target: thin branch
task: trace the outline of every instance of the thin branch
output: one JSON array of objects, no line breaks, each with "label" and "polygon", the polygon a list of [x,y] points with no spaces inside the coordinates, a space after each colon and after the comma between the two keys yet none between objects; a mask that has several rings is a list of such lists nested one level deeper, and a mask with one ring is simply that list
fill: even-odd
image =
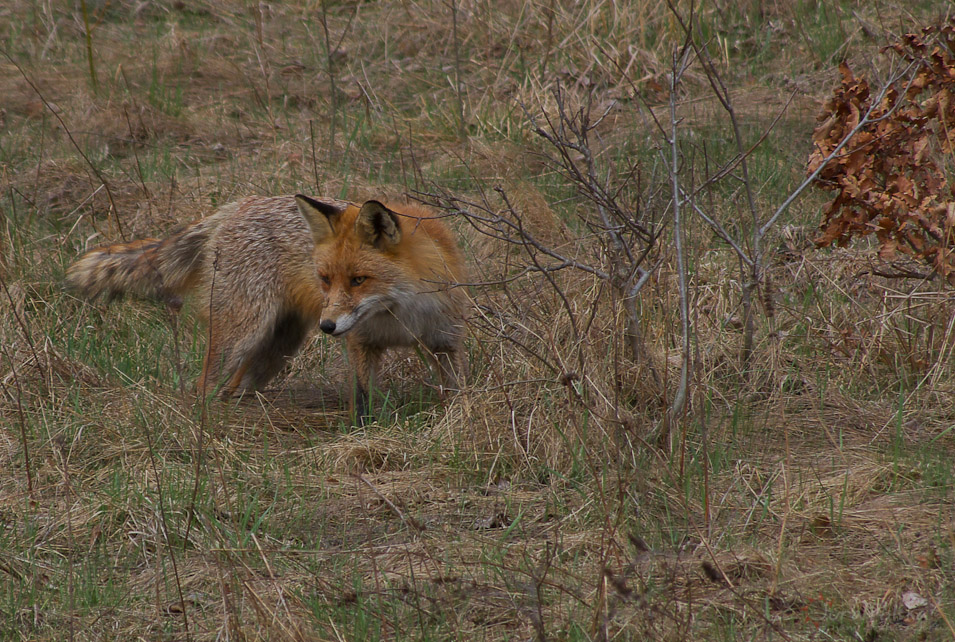
[{"label": "thin branch", "polygon": [[10,55],[5,49],[0,49],[1,53],[15,66],[21,75],[31,87],[46,107],[54,116],[60,124],[73,146],[90,168],[106,190],[111,209],[118,233],[123,241],[127,240],[119,217],[119,213],[112,192],[106,179],[81,148],[73,136],[71,131],[57,111],[47,100],[40,90],[23,69]]},{"label": "thin branch", "polygon": [[694,190],[692,195],[688,193],[681,187],[680,191],[684,197],[681,201],[682,204],[689,204],[700,217],[713,229],[715,233],[735,251],[741,261],[749,266],[753,266],[754,262],[747,253],[732,237],[725,229],[720,222],[712,218],[701,209],[693,196],[700,190]]},{"label": "thin branch", "polygon": [[871,124],[877,123],[891,116],[901,105],[904,97],[914,80],[914,76],[910,78],[905,90],[899,93],[899,100],[884,114],[875,118],[871,118],[872,113],[879,107],[893,84],[910,72],[918,63],[916,61],[911,63],[882,86],[878,95],[859,122],[822,161],[819,165],[790,195],[779,207],[769,219],[760,227],[759,233],[762,237],[767,232],[781,215],[819,175],[859,131]]},{"label": "thin branch", "polygon": [[407,516],[391,501],[377,490],[374,486],[359,473],[354,473],[355,478],[363,483],[380,499],[390,508],[401,521],[406,523],[419,533],[424,531],[425,527],[420,524],[413,517]]},{"label": "thin branch", "polygon": [[671,69],[670,100],[671,134],[669,141],[671,149],[671,158],[670,177],[672,186],[674,238],[677,257],[677,268],[680,305],[682,343],[681,356],[682,354],[679,385],[668,413],[668,422],[672,424],[685,411],[688,399],[690,348],[689,304],[686,269],[682,235],[683,231],[681,219],[681,189],[679,181],[679,167],[678,122],[676,110],[676,90],[689,63],[686,46],[678,55],[674,50]]}]

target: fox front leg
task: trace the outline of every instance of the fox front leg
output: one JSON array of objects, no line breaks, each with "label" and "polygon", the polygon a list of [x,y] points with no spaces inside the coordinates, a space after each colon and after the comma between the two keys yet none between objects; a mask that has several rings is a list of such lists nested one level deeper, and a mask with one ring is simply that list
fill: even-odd
[{"label": "fox front leg", "polygon": [[349,357],[353,364],[356,383],[354,387],[354,421],[357,425],[362,426],[375,421],[375,413],[371,405],[374,390],[377,384],[377,376],[378,366],[383,350],[363,345],[353,340],[349,340],[347,345]]}]

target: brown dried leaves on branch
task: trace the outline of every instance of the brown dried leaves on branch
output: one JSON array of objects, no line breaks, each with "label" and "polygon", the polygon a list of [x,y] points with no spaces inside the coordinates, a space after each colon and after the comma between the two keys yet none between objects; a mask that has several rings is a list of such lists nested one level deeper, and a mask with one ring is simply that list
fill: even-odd
[{"label": "brown dried leaves on branch", "polygon": [[882,50],[896,53],[906,64],[914,64],[913,73],[895,82],[873,108],[873,102],[878,98],[864,78],[855,77],[847,64],[841,64],[842,81],[826,104],[813,136],[814,148],[808,163],[809,172],[814,172],[868,113],[869,121],[855,133],[844,148],[817,176],[815,186],[835,193],[821,224],[822,236],[816,240],[817,246],[846,246],[853,237],[875,233],[880,243],[880,257],[891,261],[899,252],[926,263],[934,271],[955,285],[955,187],[950,180],[955,139],[955,17],[942,27],[925,28],[921,34],[907,34],[901,41]]}]

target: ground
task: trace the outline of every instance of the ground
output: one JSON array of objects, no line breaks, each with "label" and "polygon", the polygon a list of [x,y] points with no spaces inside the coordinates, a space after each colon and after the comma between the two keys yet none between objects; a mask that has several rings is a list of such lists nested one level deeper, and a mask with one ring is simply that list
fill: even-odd
[{"label": "ground", "polygon": [[[882,48],[947,16],[948,2],[675,2],[366,2],[86,1],[56,4],[12,0],[0,8],[0,528],[0,637],[13,640],[118,639],[946,640],[955,637],[953,291],[942,280],[888,277],[874,244],[862,238],[843,248],[814,247],[828,193],[810,187],[760,236],[763,273],[752,299],[752,347],[746,350],[746,273],[730,241],[752,256],[754,232],[805,179],[813,129],[844,63],[876,83],[888,79],[893,60]],[[192,300],[178,313],[150,300],[87,301],[64,286],[65,270],[83,251],[104,243],[165,234],[244,195],[298,193],[351,199],[417,199],[446,214],[470,265],[469,374],[463,391],[441,396],[415,352],[396,352],[385,361],[379,422],[358,428],[348,420],[349,370],[340,342],[316,336],[264,393],[226,401],[197,399],[195,388],[206,340]],[[681,300],[688,305],[686,404],[679,404],[683,338]],[[674,217],[673,178],[697,197]],[[634,299],[624,296],[641,271],[648,276]],[[674,84],[674,63],[685,50],[688,67]]]}]

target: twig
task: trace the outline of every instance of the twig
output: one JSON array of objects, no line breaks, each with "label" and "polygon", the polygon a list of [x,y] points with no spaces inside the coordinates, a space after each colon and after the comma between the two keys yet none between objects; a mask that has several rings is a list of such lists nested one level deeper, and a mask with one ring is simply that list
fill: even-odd
[{"label": "twig", "polygon": [[[5,342],[0,342],[0,348],[2,348],[4,355],[10,363],[12,376],[17,393],[16,400],[20,430],[20,434],[24,455],[28,492],[32,498],[34,492],[31,460],[29,450],[29,444],[27,435],[25,414],[22,405],[22,397],[23,393],[18,374],[16,365],[10,353],[9,353]],[[6,384],[0,379],[0,386],[2,384],[6,393]],[[2,280],[2,274],[0,274],[0,280]]]},{"label": "twig", "polygon": [[175,552],[170,541],[164,501],[164,496],[162,486],[162,480],[159,474],[155,458],[155,453],[148,422],[143,421],[143,428],[147,443],[149,458],[156,482],[162,533],[171,562],[187,641],[192,641],[184,596],[181,583]]},{"label": "twig", "polygon": [[369,482],[359,473],[355,473],[354,477],[363,483],[394,512],[396,516],[419,533],[426,530],[424,526],[420,524],[413,518],[404,514],[396,505],[383,495]]},{"label": "twig", "polygon": [[467,139],[467,133],[463,93],[462,89],[463,85],[463,77],[461,71],[460,45],[458,31],[458,8],[456,0],[450,0],[450,7],[452,15],[452,35],[454,54],[455,76],[455,92],[457,100],[458,114],[459,138],[464,143]]},{"label": "twig", "polygon": [[122,240],[127,241],[126,236],[121,224],[117,207],[108,183],[100,171],[83,151],[73,136],[71,131],[57,111],[47,100],[39,89],[22,68],[9,54],[5,49],[0,49],[2,53],[17,69],[24,79],[31,87],[46,107],[54,116],[60,124],[73,146],[90,168],[106,190],[114,220],[119,234]]}]

